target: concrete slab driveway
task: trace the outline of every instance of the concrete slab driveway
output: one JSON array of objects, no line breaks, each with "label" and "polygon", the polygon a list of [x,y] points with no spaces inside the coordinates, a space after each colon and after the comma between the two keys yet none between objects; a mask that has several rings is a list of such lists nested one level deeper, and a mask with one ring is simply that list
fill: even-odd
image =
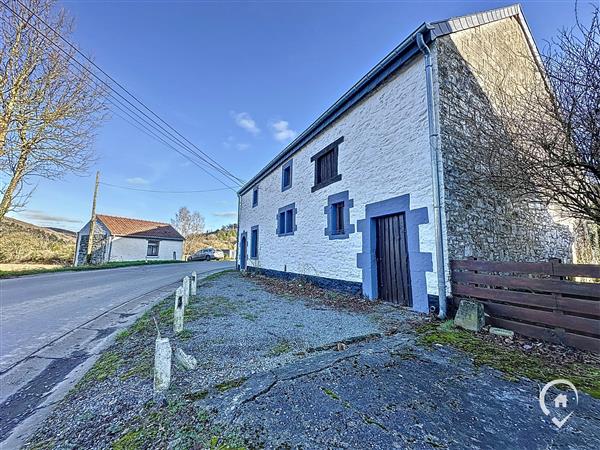
[{"label": "concrete slab driveway", "polygon": [[41,400],[74,369],[99,350],[106,339],[131,322],[149,307],[172,292],[183,276],[195,271],[201,276],[233,267],[233,262],[193,262],[189,263],[142,266],[94,271],[53,273],[0,280],[0,417],[4,425],[12,425],[0,434],[0,440],[25,417],[38,407]]}]

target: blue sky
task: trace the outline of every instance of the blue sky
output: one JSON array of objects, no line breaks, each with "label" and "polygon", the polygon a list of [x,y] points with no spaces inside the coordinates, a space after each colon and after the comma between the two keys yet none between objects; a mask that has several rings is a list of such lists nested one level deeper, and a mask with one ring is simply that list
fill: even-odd
[{"label": "blue sky", "polygon": [[[76,30],[72,39],[95,58],[96,63],[138,96],[199,147],[239,177],[247,180],[421,23],[508,5],[509,1],[491,1],[285,2],[245,2],[82,0],[59,2],[76,18]],[[171,191],[217,189],[223,186],[179,155],[115,116],[99,129],[95,147],[99,158],[87,177],[66,176],[62,181],[35,180],[38,185],[26,209],[11,216],[41,225],[78,230],[89,217],[95,170],[100,170],[102,182],[134,188]],[[182,205],[205,215],[207,227],[213,229],[236,220],[236,195],[229,190],[190,194],[162,194],[117,189],[102,185],[99,194],[97,212],[168,222]],[[574,23],[574,1],[523,1],[522,6],[539,48],[561,28]],[[579,5],[584,15],[590,11],[589,3]]]}]

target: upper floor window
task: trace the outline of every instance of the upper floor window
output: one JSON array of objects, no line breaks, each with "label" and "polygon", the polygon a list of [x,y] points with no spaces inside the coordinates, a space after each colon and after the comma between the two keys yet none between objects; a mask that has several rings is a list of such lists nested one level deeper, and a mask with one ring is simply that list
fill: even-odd
[{"label": "upper floor window", "polygon": [[257,258],[258,256],[258,226],[255,226],[251,228],[250,246],[250,257],[253,258]]},{"label": "upper floor window", "polygon": [[315,168],[314,185],[312,188],[312,192],[342,179],[342,175],[338,173],[338,154],[339,144],[343,142],[343,137],[341,137],[331,144],[330,144],[311,158],[311,161],[315,161]]},{"label": "upper floor window", "polygon": [[293,160],[290,160],[282,166],[282,191],[284,191],[292,187],[292,173],[293,163],[292,165]]},{"label": "upper floor window", "polygon": [[148,241],[147,254],[147,256],[158,256],[159,252],[159,241]]},{"label": "upper floor window", "polygon": [[279,209],[277,219],[277,234],[280,236],[293,235],[296,229],[295,220],[296,211],[295,204],[293,203]]},{"label": "upper floor window", "polygon": [[254,207],[258,205],[258,186],[254,188],[252,192],[252,207]]}]

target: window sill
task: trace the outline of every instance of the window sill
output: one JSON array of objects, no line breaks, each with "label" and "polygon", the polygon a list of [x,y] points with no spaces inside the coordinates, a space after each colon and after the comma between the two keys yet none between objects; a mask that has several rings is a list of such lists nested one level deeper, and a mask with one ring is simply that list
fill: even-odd
[{"label": "window sill", "polygon": [[277,236],[281,237],[290,236],[294,235],[294,232],[289,232],[287,233],[278,233]]},{"label": "window sill", "polygon": [[326,181],[313,186],[311,189],[311,192],[315,192],[329,185],[339,181],[342,179],[342,175],[338,173],[338,175]]},{"label": "window sill", "polygon": [[292,184],[290,184],[286,186],[282,186],[281,192],[283,192],[290,189],[292,186]]}]

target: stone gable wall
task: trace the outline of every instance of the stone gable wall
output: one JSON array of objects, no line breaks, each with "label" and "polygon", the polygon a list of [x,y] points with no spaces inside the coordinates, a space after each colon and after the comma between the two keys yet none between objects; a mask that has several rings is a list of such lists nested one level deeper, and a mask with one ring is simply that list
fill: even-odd
[{"label": "stone gable wall", "polygon": [[[475,108],[485,111],[494,106],[492,90],[499,78],[507,75],[515,77],[515,84],[528,77],[527,71],[538,71],[533,58],[527,58],[522,55],[531,55],[521,26],[516,18],[510,18],[456,33],[436,39],[437,70],[439,89],[439,105],[440,135],[443,163],[444,197],[448,259],[460,259],[470,256],[493,260],[536,261],[557,257],[567,261],[571,260],[572,235],[567,226],[557,223],[546,208],[526,201],[514,201],[507,192],[475,186],[472,182],[472,168],[469,164],[468,152],[478,152],[477,148],[471,144],[469,137],[476,130],[469,130],[469,126],[456,118],[461,116],[460,108]],[[495,120],[484,113],[480,120]]]},{"label": "stone gable wall", "polygon": [[[97,221],[94,231],[93,248],[91,260],[91,264],[100,264],[106,262],[105,260],[108,250],[107,246],[109,245],[109,234],[100,221]],[[79,232],[78,237],[79,241],[77,247],[77,260],[76,265],[81,265],[86,263],[89,229],[89,223]]]}]

